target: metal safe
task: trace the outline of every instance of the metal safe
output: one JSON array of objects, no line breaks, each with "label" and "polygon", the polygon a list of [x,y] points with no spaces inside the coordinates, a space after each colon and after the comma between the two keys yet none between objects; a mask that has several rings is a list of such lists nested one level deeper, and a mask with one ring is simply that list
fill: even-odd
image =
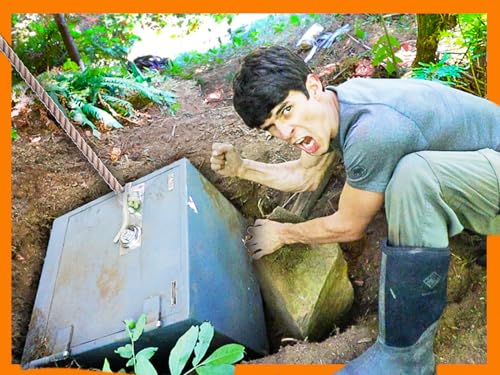
[{"label": "metal safe", "polygon": [[[123,361],[113,350],[128,342],[123,319],[136,319],[144,312],[148,318],[144,334],[137,343],[137,350],[149,346],[160,347],[153,359],[167,364],[169,352],[180,335],[192,326],[208,320],[215,328],[214,346],[234,341],[245,346],[250,353],[263,354],[269,351],[261,295],[251,262],[242,241],[246,228],[246,221],[224,196],[184,158],[134,182],[127,202],[122,202],[115,193],[108,194],[60,217],[54,221],[23,356],[23,363],[28,367],[47,365],[69,357],[86,366],[102,367],[104,357],[123,365]],[[132,216],[123,226],[123,214]]]}]

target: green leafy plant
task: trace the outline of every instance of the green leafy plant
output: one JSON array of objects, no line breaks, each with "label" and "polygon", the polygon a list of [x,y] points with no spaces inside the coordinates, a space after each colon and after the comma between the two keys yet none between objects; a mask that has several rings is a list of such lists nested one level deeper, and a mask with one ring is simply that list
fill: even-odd
[{"label": "green leafy plant", "polygon": [[[181,375],[191,357],[192,368],[183,373],[183,375],[195,372],[199,375],[232,375],[234,371],[234,364],[240,361],[244,355],[244,346],[237,344],[228,344],[221,346],[204,359],[214,336],[214,327],[206,321],[199,326],[191,326],[177,341],[169,356],[168,364],[171,375]],[[129,320],[125,321],[126,330],[131,342],[116,349],[115,353],[128,360],[125,367],[132,367],[136,375],[158,375],[150,360],[159,348],[153,347],[147,347],[136,353],[135,344],[143,333],[146,322],[146,317],[143,313],[137,321]],[[105,358],[102,371],[107,372],[112,372],[108,359]],[[124,368],[118,372],[125,372]]]},{"label": "green leafy plant", "polygon": [[[137,321],[131,320],[124,320],[126,331],[131,342],[114,350],[119,356],[128,360],[125,366],[128,367],[132,367],[136,375],[157,375],[157,371],[151,363],[150,360],[159,348],[155,347],[148,347],[143,349],[136,353],[135,348],[135,344],[143,333],[146,322],[146,315],[142,314]],[[103,372],[112,372],[109,362],[106,357],[102,370]],[[126,372],[122,368],[119,372]]]},{"label": "green leafy plant", "polygon": [[384,67],[389,74],[398,73],[397,64],[402,60],[394,55],[394,49],[398,50],[400,48],[400,44],[398,40],[394,36],[390,35],[385,35],[379,38],[372,48],[373,56],[372,65],[377,66],[382,63],[384,63]]},{"label": "green leafy plant", "polygon": [[360,19],[356,18],[354,22],[354,33],[357,38],[362,39],[362,40],[366,38],[366,32],[362,27],[362,21],[361,23]]},{"label": "green leafy plant", "polygon": [[218,23],[225,21],[230,25],[232,22],[234,18],[234,14],[222,13],[220,14],[212,14],[211,17]]},{"label": "green leafy plant", "polygon": [[210,49],[206,52],[189,51],[181,54],[174,58],[170,66],[165,70],[164,74],[177,77],[184,79],[191,79],[196,77],[200,69],[208,70],[214,67],[214,65],[223,63],[233,56],[238,50],[245,49],[249,50],[257,45],[259,46],[266,45],[266,41],[271,35],[274,39],[276,33],[282,33],[288,27],[298,27],[314,19],[318,19],[320,15],[292,15],[272,15],[258,20],[250,25],[233,28],[229,27],[228,30],[230,39],[227,43],[223,43],[219,39],[219,45]]},{"label": "green leafy plant", "polygon": [[129,100],[132,96],[137,95],[162,106],[171,107],[175,102],[174,95],[168,91],[158,89],[150,85],[143,78],[140,83],[134,78],[120,76],[106,68],[96,68],[90,67],[83,71],[50,72],[44,73],[38,77],[44,87],[55,102],[73,121],[91,128],[93,135],[99,138],[102,130],[122,127],[120,120],[130,118],[134,113],[134,107]]},{"label": "green leafy plant", "polygon": [[391,75],[399,76],[398,63],[402,61],[401,59],[396,56],[394,52],[401,48],[400,43],[397,38],[389,34],[384,19],[382,15],[378,15],[379,21],[383,27],[384,31],[384,35],[378,39],[372,48],[373,56],[372,62],[373,66],[377,66],[382,63],[387,72]]},{"label": "green leafy plant", "polygon": [[258,41],[260,33],[259,30],[255,29],[249,31],[248,36],[249,39],[254,42]]},{"label": "green leafy plant", "polygon": [[418,66],[413,74],[417,77],[428,75],[431,79],[443,81],[454,85],[455,87],[479,96],[484,96],[486,93],[486,71],[487,61],[486,57],[487,35],[487,18],[486,14],[456,14],[456,27],[440,31],[440,42],[447,46],[453,46],[453,53],[450,55],[444,54],[436,64]]},{"label": "green leafy plant", "polygon": [[318,22],[320,20],[321,16],[320,14],[313,13],[309,13],[311,14],[308,14],[308,18],[305,18],[312,21],[310,22]]},{"label": "green leafy plant", "polygon": [[232,375],[234,372],[234,364],[242,359],[244,355],[244,346],[237,344],[227,344],[217,349],[202,361],[207,352],[214,335],[214,327],[209,323],[205,322],[198,326],[192,326],[184,335],[180,337],[175,346],[172,350],[169,357],[169,368],[171,375],[180,375],[185,367],[190,357],[194,354],[192,361],[192,368],[183,374],[186,375],[194,371],[199,375]]},{"label": "green leafy plant", "polygon": [[420,67],[414,68],[412,71],[412,75],[414,78],[427,80],[438,81],[451,86],[455,85],[457,80],[461,77],[465,70],[464,68],[458,65],[450,65],[446,62],[449,58],[449,54],[443,54],[442,58],[436,63],[419,63]]},{"label": "green leafy plant", "polygon": [[110,14],[102,14],[95,17],[82,17],[82,19],[76,18],[71,21],[68,26],[72,35],[85,63],[89,64],[93,62],[116,60],[125,60],[127,55],[135,41],[140,38],[133,33],[133,29],[137,21],[133,15],[112,13]]},{"label": "green leafy plant", "polygon": [[[49,67],[59,66],[63,64],[68,54],[60,36],[57,26],[50,15],[32,14],[12,14],[12,45],[14,50],[30,71],[36,75],[42,73]],[[16,73],[13,81],[18,82],[22,79]]]},{"label": "green leafy plant", "polygon": [[[70,32],[85,64],[98,63],[104,64],[114,60],[124,61],[132,45],[138,38],[133,32],[133,28],[140,21],[135,14],[112,14],[91,15],[79,14],[68,14],[66,18]],[[12,30],[13,48],[32,73],[39,74],[46,70],[63,64],[68,59],[68,54],[57,26],[51,14],[12,14]]]},{"label": "green leafy plant", "polygon": [[284,22],[279,22],[273,25],[273,29],[275,33],[280,33],[284,31],[286,27],[286,23]]},{"label": "green leafy plant", "polygon": [[11,140],[13,140],[13,141],[18,139],[19,137],[19,136],[16,129],[12,128],[11,129]]},{"label": "green leafy plant", "polygon": [[300,16],[295,15],[291,15],[289,19],[290,24],[294,25],[295,26],[299,26],[301,25],[301,21],[299,17]]},{"label": "green leafy plant", "polygon": [[462,45],[467,47],[470,58],[475,59],[485,56],[486,52],[487,36],[487,31],[486,14],[458,14],[458,22],[462,39],[459,41]]},{"label": "green leafy plant", "polygon": [[462,38],[462,45],[467,48],[465,54],[472,78],[472,87],[471,91],[477,95],[484,96],[486,93],[486,58],[487,36],[487,23],[486,14],[458,14],[458,22],[460,31]]}]

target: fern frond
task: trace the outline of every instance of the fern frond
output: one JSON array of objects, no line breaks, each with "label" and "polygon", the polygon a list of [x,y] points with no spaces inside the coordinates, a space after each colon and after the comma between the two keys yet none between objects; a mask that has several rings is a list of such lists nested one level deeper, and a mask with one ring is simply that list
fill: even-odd
[{"label": "fern frond", "polygon": [[70,73],[74,76],[71,80],[71,85],[75,90],[89,89],[92,91],[98,90],[102,85],[103,77],[104,79],[105,70],[101,68],[89,67],[88,68],[80,72],[81,71]]},{"label": "fern frond", "polygon": [[38,81],[42,84],[46,90],[59,92],[63,91],[67,91],[69,88],[70,78],[68,75],[51,72],[44,72],[37,76]]},{"label": "fern frond", "polygon": [[85,104],[86,106],[87,102],[86,99],[75,93],[71,92],[72,93],[68,93],[67,100],[67,104],[69,108],[73,109],[78,108],[82,108]]},{"label": "fern frond", "polygon": [[116,89],[126,92],[124,93],[137,92],[155,103],[169,106],[175,103],[175,98],[173,93],[163,90],[158,89],[154,87],[149,86],[143,83],[136,82],[129,79],[125,79],[117,77],[104,77],[103,81],[103,85],[111,89]]},{"label": "fern frond", "polygon": [[115,128],[122,128],[122,126],[114,117],[104,110],[86,102],[81,108],[84,113],[90,115],[98,120],[102,121],[106,125]]},{"label": "fern frond", "polygon": [[25,95],[29,88],[29,86],[23,81],[20,82],[12,85],[11,94],[11,98],[13,102],[17,102],[21,96]]},{"label": "fern frond", "polygon": [[[102,135],[97,128],[101,125],[98,121],[108,127],[119,128],[123,127],[119,120],[125,116],[129,116],[134,113],[133,103],[125,99],[125,95],[138,95],[168,108],[173,111],[176,105],[175,95],[171,92],[154,87],[146,82],[138,82],[131,78],[111,76],[108,68],[89,68],[82,72],[77,71],[57,73],[52,71],[42,73],[38,78],[58,107],[76,122],[92,129],[92,134],[98,138]],[[145,81],[149,80],[144,76]]]},{"label": "fern frond", "polygon": [[101,134],[98,130],[96,126],[88,118],[83,112],[81,108],[76,108],[70,112],[69,115],[71,119],[79,124],[89,126],[91,129],[94,136],[99,139],[101,138]]},{"label": "fern frond", "polygon": [[124,99],[118,98],[119,97],[103,94],[101,96],[103,100],[104,100],[112,107],[116,110],[121,111],[124,115],[128,116],[134,112],[134,109],[132,104],[128,101]]},{"label": "fern frond", "polygon": [[69,89],[68,82],[58,81],[55,79],[56,75],[54,73],[47,72],[40,74],[37,78],[48,94],[54,101],[59,108],[67,115],[67,112],[64,106],[61,102],[60,97],[64,103],[68,102],[71,95]]},{"label": "fern frond", "polygon": [[48,93],[53,93],[59,95],[61,95],[67,97],[69,92],[66,88],[57,84],[53,83],[47,83],[45,84],[46,85],[42,84],[45,89]]},{"label": "fern frond", "polygon": [[127,64],[136,82],[142,82],[147,81],[147,80],[142,73],[135,63],[132,61],[128,61]]},{"label": "fern frond", "polygon": [[68,114],[66,110],[62,104],[61,103],[58,96],[55,92],[47,91],[48,94],[52,99],[61,111],[67,116]]}]

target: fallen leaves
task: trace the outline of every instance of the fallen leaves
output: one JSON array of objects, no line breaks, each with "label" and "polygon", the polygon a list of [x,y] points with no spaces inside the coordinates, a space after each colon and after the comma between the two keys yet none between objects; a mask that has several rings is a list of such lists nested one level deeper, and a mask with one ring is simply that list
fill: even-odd
[{"label": "fallen leaves", "polygon": [[37,136],[39,135],[35,136],[30,136],[29,139],[30,143],[39,143],[41,140],[41,136]]},{"label": "fallen leaves", "polygon": [[118,147],[113,147],[110,152],[110,159],[112,162],[116,162],[119,160],[120,160],[122,153],[121,149]]},{"label": "fallen leaves", "polygon": [[406,41],[401,43],[401,47],[399,51],[395,52],[395,56],[396,56],[401,59],[401,61],[398,65],[401,67],[410,68],[416,56],[416,48],[415,41]]},{"label": "fallen leaves", "polygon": [[221,87],[220,89],[216,89],[216,90],[208,94],[204,100],[205,105],[206,104],[218,102],[222,100],[223,90]]},{"label": "fallen leaves", "polygon": [[356,77],[368,78],[373,76],[375,72],[375,68],[373,67],[372,62],[371,60],[367,58],[362,58],[356,65],[355,70],[353,76]]},{"label": "fallen leaves", "polygon": [[318,77],[321,77],[329,75],[335,72],[336,72],[337,68],[336,64],[332,63],[333,64],[328,64],[322,67],[318,74]]}]

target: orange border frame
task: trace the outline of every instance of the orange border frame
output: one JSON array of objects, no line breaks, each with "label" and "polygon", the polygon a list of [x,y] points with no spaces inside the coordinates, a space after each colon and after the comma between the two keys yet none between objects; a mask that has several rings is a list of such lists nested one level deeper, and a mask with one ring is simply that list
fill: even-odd
[{"label": "orange border frame", "polygon": [[[153,0],[142,4],[132,0],[90,0],[77,4],[69,2],[64,3],[59,0],[21,0],[15,3],[9,1],[0,8],[0,32],[10,43],[10,17],[12,13],[28,13],[77,12],[81,13],[100,12],[117,12],[121,13],[148,12],[202,13],[217,12],[231,13],[235,12],[298,13],[387,13],[401,12],[414,13],[488,13],[488,98],[500,104],[500,13],[490,0],[467,1],[463,0],[421,0],[409,3],[399,0],[338,2],[319,0],[308,0],[294,6],[289,0],[255,0],[239,3],[227,0],[204,1],[202,5],[193,0],[161,2]],[[25,373],[18,365],[11,365],[11,313],[10,244],[11,232],[10,211],[11,183],[11,160],[9,124],[10,120],[10,65],[0,52],[0,124],[0,142],[2,194],[0,196],[1,218],[0,234],[3,243],[0,266],[1,284],[1,299],[0,320],[5,328],[0,336],[0,374],[12,375]],[[500,368],[500,346],[499,319],[494,315],[500,304],[499,297],[492,292],[500,288],[500,273],[491,272],[500,265],[500,256],[494,249],[500,252],[500,236],[489,236],[487,243],[488,248],[487,291],[487,364],[481,365],[438,365],[438,375],[481,374],[495,374]],[[256,373],[273,375],[316,374],[330,374],[341,367],[340,365],[238,365],[236,375],[243,375]],[[38,369],[37,372],[43,374],[75,374],[86,370],[60,369]]]}]

